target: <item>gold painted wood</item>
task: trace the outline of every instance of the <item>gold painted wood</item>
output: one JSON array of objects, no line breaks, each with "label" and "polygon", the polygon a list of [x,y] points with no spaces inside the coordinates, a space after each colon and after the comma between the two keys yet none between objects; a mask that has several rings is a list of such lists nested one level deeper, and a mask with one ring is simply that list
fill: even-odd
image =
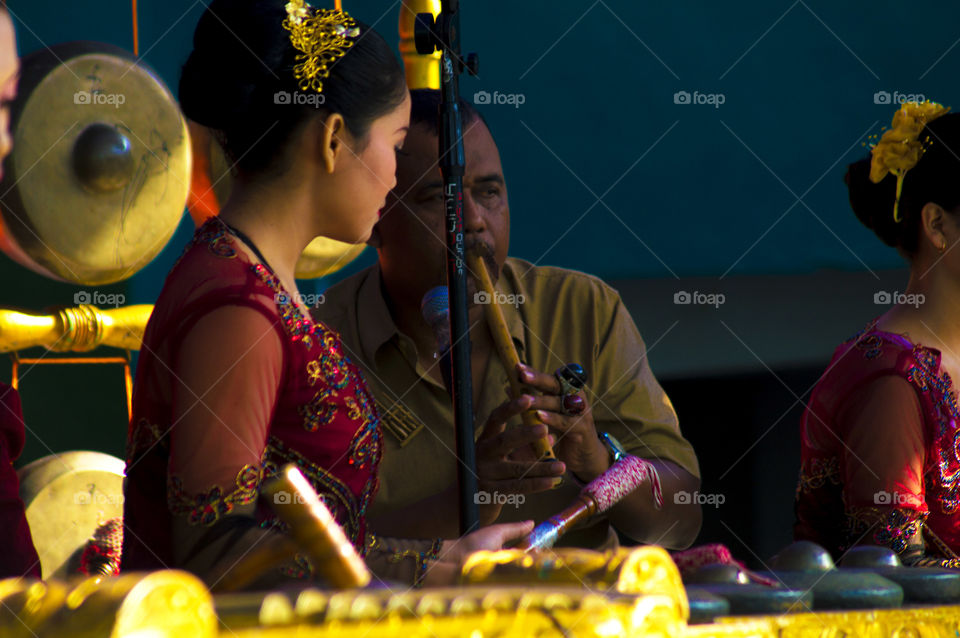
[{"label": "gold painted wood", "polygon": [[150,304],[126,306],[104,310],[88,304],[82,304],[75,307],[62,309],[52,314],[22,312],[11,309],[0,308],[0,352],[12,352],[41,345],[54,352],[86,352],[103,345],[129,350],[139,350],[148,321],[154,306]]},{"label": "gold painted wood", "polygon": [[0,581],[0,634],[6,638],[118,638],[125,636],[160,638],[213,638],[218,632],[212,597],[198,578],[186,572],[173,570],[164,570],[146,573],[131,573],[116,577],[92,577],[66,581],[60,580],[37,581],[12,579]]}]

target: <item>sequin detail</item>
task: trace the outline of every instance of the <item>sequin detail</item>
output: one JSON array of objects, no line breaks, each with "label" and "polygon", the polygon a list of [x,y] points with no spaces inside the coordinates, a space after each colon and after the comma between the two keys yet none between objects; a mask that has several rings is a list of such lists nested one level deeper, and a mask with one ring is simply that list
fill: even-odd
[{"label": "sequin detail", "polygon": [[253,271],[274,293],[274,299],[285,331],[294,342],[300,342],[308,349],[313,347],[316,327],[311,320],[305,317],[291,297],[281,285],[277,277],[261,263],[251,265]]},{"label": "sequin detail", "polygon": [[953,386],[952,380],[947,372],[938,373],[940,362],[939,354],[916,344],[913,350],[913,362],[907,372],[907,379],[921,392],[928,396],[934,407],[937,419],[933,449],[937,473],[936,482],[940,484],[934,489],[928,491],[936,495],[936,500],[942,513],[951,514],[957,512],[960,502],[960,436],[956,423],[960,418]]},{"label": "sequin detail", "polygon": [[303,428],[309,432],[315,432],[323,426],[332,423],[336,416],[340,406],[334,401],[338,396],[337,391],[329,388],[324,388],[317,392],[309,403],[298,407],[298,412],[303,418]]},{"label": "sequin detail", "polygon": [[203,493],[190,495],[185,492],[180,478],[174,475],[167,475],[167,496],[169,510],[176,515],[188,515],[188,524],[211,526],[223,516],[230,514],[237,505],[246,505],[256,501],[262,478],[262,467],[248,464],[240,470],[235,480],[236,488],[225,494],[219,486],[215,486]]},{"label": "sequin detail", "polygon": [[894,508],[885,511],[875,507],[864,507],[847,512],[848,539],[852,544],[872,536],[873,543],[891,548],[896,554],[901,554],[911,547],[919,547],[922,541],[918,533],[922,528],[929,512]]},{"label": "sequin detail", "polygon": [[194,245],[199,244],[206,244],[209,250],[214,254],[220,257],[227,258],[234,258],[238,254],[232,245],[232,235],[227,233],[225,225],[219,220],[215,218],[211,218],[200,227],[194,235],[192,240],[187,246],[184,252]]},{"label": "sequin detail", "polygon": [[359,405],[351,397],[347,404],[350,411],[350,417],[361,421],[361,425],[351,443],[349,450],[349,463],[363,469],[372,461],[378,465],[382,450],[382,430],[374,402],[365,388],[361,388],[357,395],[359,399]]}]

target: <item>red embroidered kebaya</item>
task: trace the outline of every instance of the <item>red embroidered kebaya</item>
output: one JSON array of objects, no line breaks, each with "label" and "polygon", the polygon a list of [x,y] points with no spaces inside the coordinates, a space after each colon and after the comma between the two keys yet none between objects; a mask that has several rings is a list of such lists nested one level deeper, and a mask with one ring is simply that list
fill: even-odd
[{"label": "red embroidered kebaya", "polygon": [[[123,570],[155,569],[173,565],[172,516],[182,515],[193,525],[211,525],[238,506],[255,502],[262,481],[289,461],[298,464],[361,554],[366,548],[364,513],[377,488],[381,435],[376,407],[357,368],[349,360],[337,333],[313,321],[265,265],[251,261],[224,224],[212,217],[198,231],[168,277],[147,328],[137,368],[132,419],[128,437]],[[188,351],[185,344],[226,342],[247,344],[232,354],[239,361],[251,351],[276,364],[246,375],[223,372],[219,384],[227,384],[232,399],[209,406],[204,394],[184,381],[205,368],[205,350]],[[198,410],[209,419],[192,418],[190,428],[177,423],[174,415]],[[269,508],[260,503],[256,515],[264,527],[274,524]],[[221,322],[202,321],[207,316],[224,318]]]}]

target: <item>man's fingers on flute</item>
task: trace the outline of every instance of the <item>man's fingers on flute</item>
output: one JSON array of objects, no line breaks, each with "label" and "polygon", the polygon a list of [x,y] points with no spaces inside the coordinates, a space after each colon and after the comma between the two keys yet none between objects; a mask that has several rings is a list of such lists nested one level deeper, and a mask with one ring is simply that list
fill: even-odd
[{"label": "man's fingers on flute", "polygon": [[496,437],[488,440],[484,447],[483,454],[497,457],[505,457],[516,450],[532,443],[538,439],[548,436],[548,427],[542,423],[534,427],[516,427],[500,434]]},{"label": "man's fingers on flute", "polygon": [[546,374],[522,363],[519,363],[516,368],[521,383],[528,385],[548,394],[557,395],[561,392],[560,384],[556,377],[552,374]]},{"label": "man's fingers on flute", "polygon": [[486,423],[505,423],[511,418],[521,413],[530,408],[534,401],[534,397],[528,394],[524,394],[519,397],[510,400],[498,406],[491,412]]},{"label": "man's fingers on flute", "polygon": [[562,434],[580,427],[585,421],[586,413],[579,415],[566,415],[551,411],[541,410],[537,410],[535,414],[538,420],[545,424],[552,430],[558,431]]}]

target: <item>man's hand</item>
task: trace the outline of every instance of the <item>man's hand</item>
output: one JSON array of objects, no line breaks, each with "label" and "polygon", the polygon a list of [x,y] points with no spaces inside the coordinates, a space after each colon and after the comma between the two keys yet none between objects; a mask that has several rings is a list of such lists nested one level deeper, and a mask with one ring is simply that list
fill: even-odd
[{"label": "man's hand", "polygon": [[[493,410],[486,422],[476,445],[476,457],[479,489],[490,494],[522,494],[546,491],[554,486],[566,470],[565,464],[558,461],[546,463],[539,462],[533,451],[532,442],[549,435],[547,425],[540,425],[534,428],[518,427],[505,431],[506,422],[532,407],[536,399],[529,394],[507,401]],[[480,503],[480,525],[488,525],[498,518],[502,506],[491,499],[490,503]]]},{"label": "man's hand", "polygon": [[580,399],[574,403],[583,406],[579,414],[568,414],[564,412],[562,403],[563,399],[561,386],[555,375],[543,373],[521,363],[516,368],[521,382],[533,389],[543,393],[535,397],[532,408],[537,410],[537,417],[556,434],[555,454],[581,481],[589,482],[607,470],[610,465],[609,453],[599,440],[595,426],[591,408],[582,391],[575,396]]}]

